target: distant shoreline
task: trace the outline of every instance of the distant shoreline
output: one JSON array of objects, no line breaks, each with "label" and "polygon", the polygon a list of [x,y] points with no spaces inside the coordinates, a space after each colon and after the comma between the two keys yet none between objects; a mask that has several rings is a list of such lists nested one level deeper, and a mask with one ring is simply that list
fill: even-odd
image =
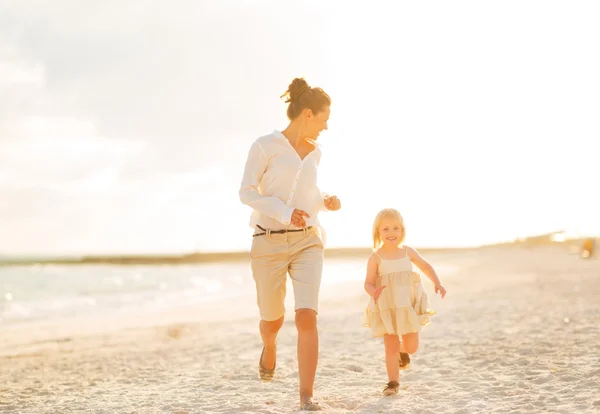
[{"label": "distant shoreline", "polygon": [[[250,260],[250,251],[235,252],[194,253],[182,255],[93,255],[77,257],[19,258],[20,257],[0,259],[0,266],[17,266],[41,264],[50,264],[71,265],[94,264],[131,265],[161,265],[166,264],[170,265],[224,262],[241,262]],[[366,257],[373,251],[369,248],[334,248],[325,250],[325,258],[331,258]],[[418,250],[426,252],[446,252],[472,250],[473,246],[464,248],[424,248]]]},{"label": "distant shoreline", "polygon": [[[194,253],[179,255],[94,255],[72,257],[60,257],[30,258],[8,257],[0,258],[0,266],[18,266],[55,264],[60,265],[157,265],[179,265],[224,262],[241,262],[250,260],[250,253],[246,250],[236,252],[228,252]],[[442,247],[421,248],[417,250],[427,253],[445,253],[492,248],[557,244],[568,246],[580,245],[585,239],[581,238],[556,241],[556,234],[561,232],[555,232],[544,235],[520,239],[510,242],[470,247]],[[366,257],[373,251],[369,248],[331,248],[325,250],[325,258],[331,258]]]}]

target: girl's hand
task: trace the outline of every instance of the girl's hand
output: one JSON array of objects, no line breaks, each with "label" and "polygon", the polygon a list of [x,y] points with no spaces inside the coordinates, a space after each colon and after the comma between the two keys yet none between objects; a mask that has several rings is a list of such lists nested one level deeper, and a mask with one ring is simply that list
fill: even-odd
[{"label": "girl's hand", "polygon": [[375,304],[377,304],[377,301],[382,291],[386,286],[382,286],[378,288],[377,288],[373,294],[373,299]]},{"label": "girl's hand", "polygon": [[440,284],[439,285],[435,285],[435,291],[436,295],[438,292],[442,298],[443,299],[444,298],[446,294],[446,290],[445,287]]}]

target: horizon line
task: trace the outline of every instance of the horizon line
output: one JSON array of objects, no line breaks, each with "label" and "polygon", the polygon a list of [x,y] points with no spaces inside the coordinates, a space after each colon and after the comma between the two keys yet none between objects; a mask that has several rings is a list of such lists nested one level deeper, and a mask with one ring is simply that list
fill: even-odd
[{"label": "horizon line", "polygon": [[[186,253],[174,253],[170,254],[162,253],[112,254],[59,255],[10,255],[6,256],[0,255],[0,265],[7,265],[58,264],[139,264],[168,263],[174,264],[211,262],[228,260],[233,261],[237,260],[248,259],[250,250],[240,250],[238,251],[223,251],[207,252],[197,251]],[[561,238],[556,236],[566,233],[563,231],[558,231],[522,238],[516,238],[510,241],[469,246],[423,247],[417,247],[418,250],[427,251],[451,251],[519,245],[566,244],[582,241],[591,238],[596,240],[597,236],[585,237]],[[373,251],[372,247],[367,246],[333,247],[325,249],[324,254],[333,257],[340,257],[355,253]]]}]

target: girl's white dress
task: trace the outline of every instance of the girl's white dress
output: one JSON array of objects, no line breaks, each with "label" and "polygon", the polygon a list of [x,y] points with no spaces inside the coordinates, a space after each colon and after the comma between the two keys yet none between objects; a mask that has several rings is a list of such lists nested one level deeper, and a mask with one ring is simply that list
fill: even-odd
[{"label": "girl's white dress", "polygon": [[363,325],[371,328],[373,337],[380,337],[386,334],[403,335],[409,333],[420,332],[422,327],[430,324],[430,316],[435,315],[435,311],[430,308],[428,297],[423,288],[420,275],[413,271],[412,263],[405,249],[405,256],[399,259],[391,260],[384,259],[375,253],[380,259],[375,287],[386,286],[382,291],[376,305],[371,297],[365,311]]}]

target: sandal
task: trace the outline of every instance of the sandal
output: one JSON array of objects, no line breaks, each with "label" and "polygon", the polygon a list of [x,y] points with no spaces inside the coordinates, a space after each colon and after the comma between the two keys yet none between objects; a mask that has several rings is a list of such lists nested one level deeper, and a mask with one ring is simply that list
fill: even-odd
[{"label": "sandal", "polygon": [[396,381],[390,381],[384,389],[382,393],[386,396],[391,396],[397,394],[399,390],[399,383]]},{"label": "sandal", "polygon": [[300,409],[304,411],[320,411],[323,409],[321,405],[317,402],[313,402],[311,398],[308,401],[303,404],[302,405]]},{"label": "sandal", "polygon": [[399,367],[401,370],[405,370],[409,368],[411,362],[409,354],[407,353],[400,352],[398,357],[399,361]]},{"label": "sandal", "polygon": [[276,360],[273,369],[267,369],[262,366],[262,360],[264,353],[265,349],[264,346],[259,360],[259,375],[262,380],[266,382],[270,381],[273,379],[275,371],[276,364]]}]

